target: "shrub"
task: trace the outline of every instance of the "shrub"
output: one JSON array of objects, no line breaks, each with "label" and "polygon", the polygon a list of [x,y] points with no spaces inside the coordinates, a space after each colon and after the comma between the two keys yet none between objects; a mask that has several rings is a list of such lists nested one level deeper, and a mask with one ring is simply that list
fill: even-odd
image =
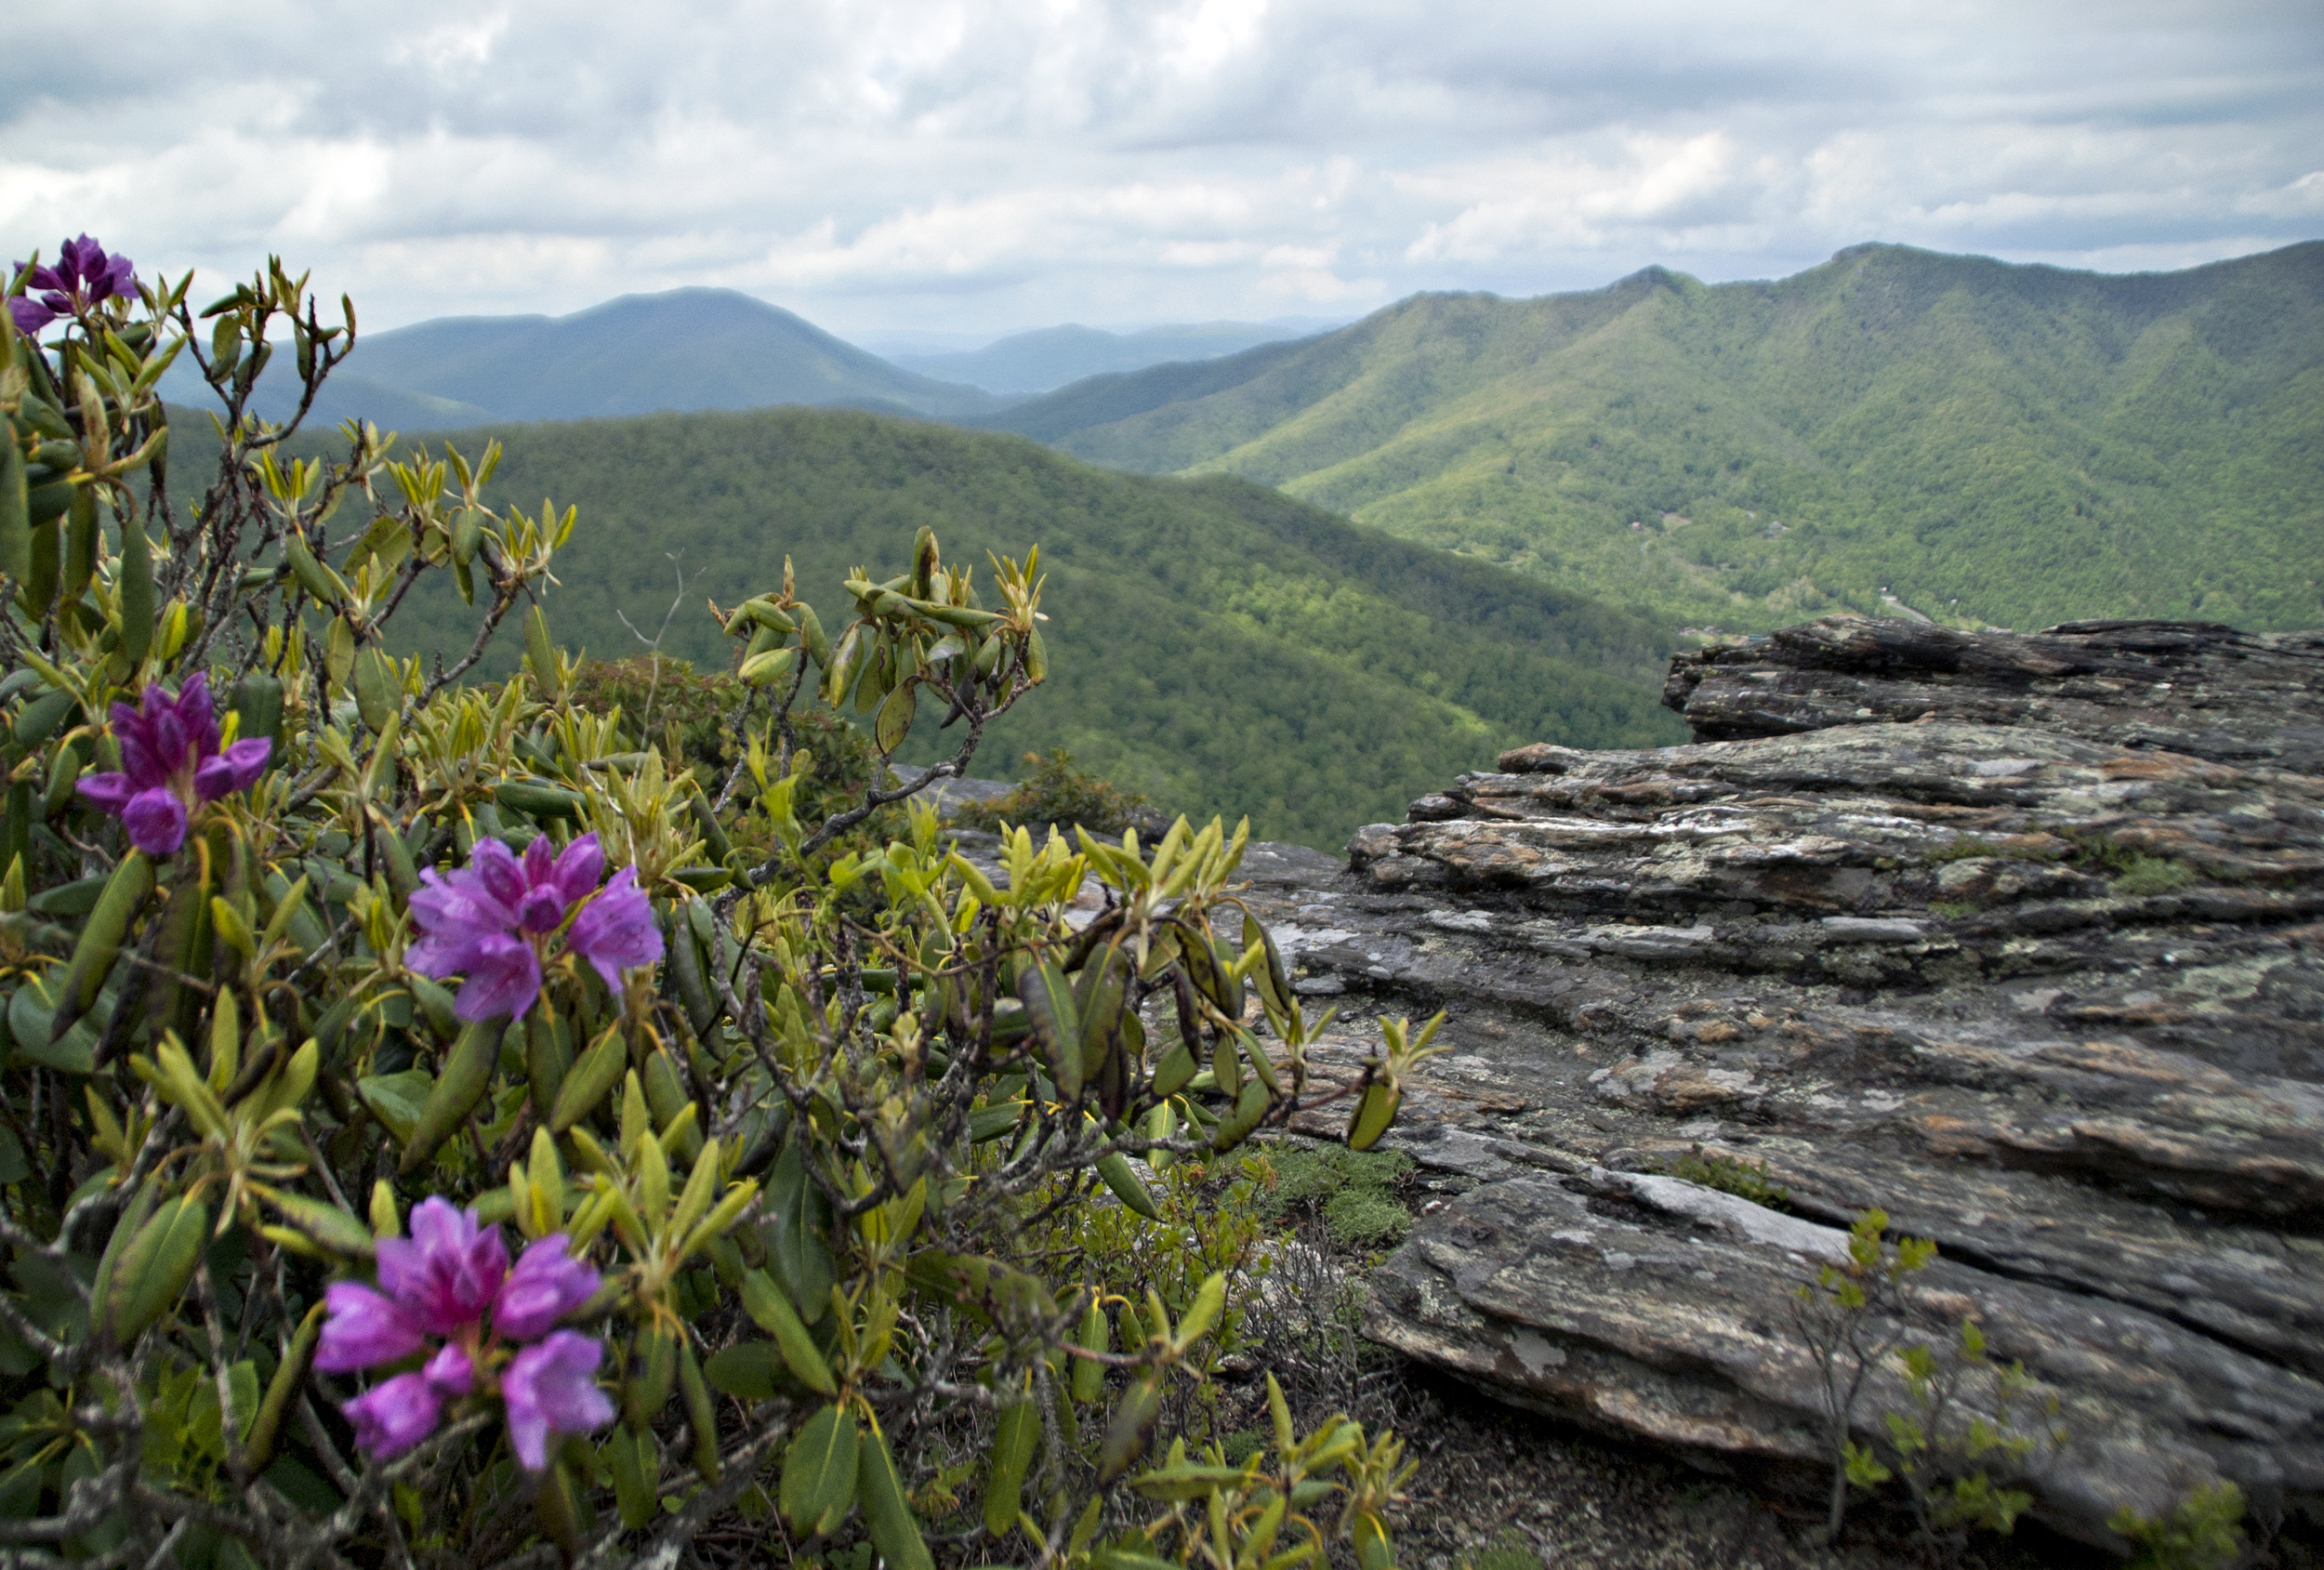
[{"label": "shrub", "polygon": [[1076,766],[1070,753],[1061,748],[1046,754],[1025,753],[1026,775],[1011,792],[987,801],[966,803],[952,814],[959,826],[992,831],[1009,825],[1084,829],[1094,835],[1119,837],[1127,828],[1148,825],[1154,814],[1144,795],[1124,790]]},{"label": "shrub", "polygon": [[[2032,1500],[2027,1492],[1997,1485],[1985,1464],[1989,1457],[2017,1466],[2042,1442],[2056,1450],[2067,1440],[2054,1394],[2040,1396],[2021,1364],[1996,1365],[1978,1325],[1964,1319],[1948,1348],[1905,1340],[1903,1282],[1936,1260],[1934,1243],[1908,1237],[1893,1247],[1884,1241],[1887,1215],[1877,1207],[1860,1214],[1850,1230],[1846,1260],[1823,1266],[1814,1280],[1796,1286],[1794,1318],[1815,1361],[1824,1395],[1827,1443],[1834,1470],[1825,1540],[1837,1543],[1848,1489],[1903,1481],[1924,1542],[1937,1560],[1956,1562],[1968,1533],[1976,1528],[2007,1535]],[[1864,1385],[1894,1354],[1903,1373],[1904,1405],[1882,1413],[1874,1441],[1861,1444],[1852,1436],[1855,1411]],[[2039,1410],[2038,1433],[2028,1409]]]},{"label": "shrub", "polygon": [[2038,1401],[2022,1364],[1997,1365],[1990,1358],[1982,1331],[1974,1321],[1963,1319],[1949,1348],[1914,1342],[1902,1348],[1906,1405],[1882,1414],[1884,1432],[1873,1446],[1856,1448],[1849,1457],[1850,1481],[1866,1487],[1898,1478],[1905,1484],[1923,1541],[1936,1559],[1957,1563],[1970,1532],[1978,1529],[2010,1536],[2019,1516],[2033,1503],[2029,1492],[1996,1484],[1987,1468],[1991,1460],[2020,1470],[2038,1444],[2032,1415],[2038,1410],[2040,1433],[2053,1450],[2066,1442],[2053,1393]]},{"label": "shrub", "polygon": [[1699,1144],[1666,1168],[1669,1176],[1734,1194],[1768,1208],[1781,1210],[1789,1207],[1789,1193],[1768,1181],[1766,1162],[1754,1163],[1720,1154],[1705,1156]]},{"label": "shrub", "polygon": [[1928,1240],[1908,1238],[1894,1247],[1885,1242],[1887,1213],[1875,1207],[1859,1215],[1849,1233],[1847,1259],[1821,1266],[1814,1279],[1794,1288],[1793,1319],[1816,1366],[1823,1400],[1826,1445],[1832,1468],[1825,1535],[1828,1543],[1836,1543],[1843,1524],[1849,1486],[1877,1459],[1853,1438],[1855,1414],[1866,1381],[1895,1348],[1898,1340],[1897,1319],[1904,1278],[1927,1267],[1935,1256],[1935,1246]]},{"label": "shrub", "polygon": [[[997,563],[984,593],[924,530],[901,572],[851,576],[834,634],[786,578],[722,615],[735,672],[704,678],[657,660],[585,666],[558,648],[537,596],[577,518],[484,505],[497,451],[429,453],[350,423],[341,456],[297,459],[246,405],[270,358],[293,363],[308,402],[356,338],[277,263],[195,315],[185,279],[147,284],[85,240],[56,268],[20,270],[0,332],[0,1084],[1,1296],[0,1547],[13,1563],[670,1563],[714,1515],[781,1525],[801,1558],[905,1570],[1022,1556],[1076,1570],[1156,1559],[1221,1569],[1347,1540],[1363,1570],[1393,1563],[1383,1513],[1409,1471],[1396,1440],[1332,1419],[1302,1435],[1277,1405],[1272,1442],[1239,1469],[1144,1458],[1187,1404],[1256,1264],[1240,1196],[1195,1178],[1301,1103],[1314,1038],[1270,939],[1230,894],[1246,832],[1177,822],[1150,848],[1010,835],[998,881],[939,845],[935,815],[878,783],[923,703],[966,721],[938,776],[966,769],[986,727],[1043,682],[1038,552]],[[158,374],[183,353],[219,398],[220,467],[190,516],[165,485]],[[451,663],[395,657],[384,633],[416,579],[446,574],[477,619]],[[1430,1040],[1387,1021],[1350,1134],[1377,1140]],[[464,686],[493,634],[522,627],[523,668],[495,688]],[[1094,874],[1113,893],[1100,919],[1076,930],[1063,903]],[[1172,1003],[1179,1036],[1149,1049],[1140,1008]],[[1239,958],[1214,929],[1242,916]]]},{"label": "shrub", "polygon": [[2132,1570],[2225,1570],[2242,1557],[2243,1544],[2238,1527],[2246,1508],[2241,1489],[2230,1481],[2199,1484],[2165,1516],[2147,1519],[2126,1506],[2111,1519],[2108,1525],[2133,1542]]}]

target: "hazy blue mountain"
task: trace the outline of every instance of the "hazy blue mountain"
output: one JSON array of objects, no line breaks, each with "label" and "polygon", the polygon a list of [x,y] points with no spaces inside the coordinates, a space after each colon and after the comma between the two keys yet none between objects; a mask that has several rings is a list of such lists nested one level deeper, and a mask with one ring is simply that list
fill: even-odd
[{"label": "hazy blue mountain", "polygon": [[1236,353],[1261,344],[1299,337],[1318,330],[1313,325],[1215,322],[1203,323],[1162,325],[1128,334],[1074,324],[1039,329],[1004,337],[973,351],[890,354],[892,363],[926,376],[969,384],[1000,395],[1045,393],[1093,376],[1134,371],[1165,363],[1204,361]]},{"label": "hazy blue mountain", "polygon": [[[790,404],[838,405],[939,417],[969,416],[997,409],[1003,401],[973,389],[913,375],[826,333],[787,310],[733,290],[693,288],[623,297],[572,315],[442,318],[363,336],[328,385],[329,401],[316,411],[333,421],[352,414],[401,429],[442,429],[491,419],[551,420]],[[165,394],[186,403],[200,401],[201,389],[188,373],[172,373]],[[261,387],[260,412],[278,418],[288,405],[271,372]]]},{"label": "hazy blue mountain", "polygon": [[[461,401],[406,390],[341,368],[326,381],[309,415],[309,429],[322,429],[350,418],[366,420],[389,430],[408,431],[457,429],[491,418],[491,411]],[[164,397],[177,406],[199,409],[216,408],[215,401],[183,355],[160,384]],[[287,376],[263,375],[252,405],[257,413],[269,419],[286,422],[296,408]]]},{"label": "hazy blue mountain", "polygon": [[735,291],[691,287],[655,295],[625,297],[567,317],[442,319],[384,333],[361,344],[349,367],[388,384],[477,404],[504,418],[557,419],[712,408],[737,409],[782,404],[844,405],[941,416],[967,415],[994,407],[995,399],[909,374],[821,330],[789,311]]},{"label": "hazy blue mountain", "polygon": [[1213,361],[1092,378],[982,419],[1106,466],[1154,473],[1234,472],[1407,539],[1491,560],[1663,621],[1764,628],[1839,608],[2027,627],[2086,616],[2196,616],[2265,628],[2324,626],[2324,242],[2170,273],[2109,275],[1868,244],[1787,280],[1709,284],[1656,267],[1603,289],[1519,300],[1481,294],[1416,295],[1341,330]]}]

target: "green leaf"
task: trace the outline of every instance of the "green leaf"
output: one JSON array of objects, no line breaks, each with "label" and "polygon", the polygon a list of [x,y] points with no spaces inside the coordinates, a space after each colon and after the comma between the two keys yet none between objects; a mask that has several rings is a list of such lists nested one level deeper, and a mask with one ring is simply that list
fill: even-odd
[{"label": "green leaf", "polygon": [[778,1390],[778,1371],[784,1366],[778,1348],[771,1341],[746,1341],[720,1351],[702,1366],[706,1383],[723,1393],[746,1401],[759,1402],[772,1399]]},{"label": "green leaf", "polygon": [[1226,1278],[1222,1273],[1213,1273],[1203,1281],[1194,1302],[1182,1320],[1178,1329],[1177,1339],[1182,1346],[1190,1346],[1211,1329],[1221,1318],[1225,1304]]},{"label": "green leaf", "polygon": [[540,605],[536,603],[531,607],[523,625],[524,662],[531,670],[542,693],[552,701],[562,697],[556,647],[549,634],[544,613]]},{"label": "green leaf", "polygon": [[628,1061],[627,1045],[618,1030],[608,1030],[561,1079],[549,1115],[550,1131],[562,1134],[588,1116],[621,1080]]},{"label": "green leaf", "polygon": [[1148,1220],[1160,1221],[1161,1214],[1145,1184],[1137,1177],[1127,1156],[1121,1152],[1113,1152],[1100,1158],[1096,1165],[1097,1173],[1105,1185],[1124,1206]]},{"label": "green leaf", "polygon": [[875,723],[875,737],[878,747],[883,755],[891,753],[903,743],[909,732],[915,716],[917,688],[911,682],[897,686],[881,704]]},{"label": "green leaf", "polygon": [[934,1570],[932,1559],[910,1510],[884,1436],[875,1427],[859,1448],[859,1495],[870,1534],[888,1570]]},{"label": "green leaf", "polygon": [[[1110,1326],[1102,1304],[1093,1297],[1078,1329],[1075,1341],[1082,1350],[1103,1353],[1109,1351]],[[1073,1400],[1085,1405],[1098,1399],[1103,1390],[1105,1365],[1089,1359],[1073,1359],[1071,1386]]]},{"label": "green leaf", "polygon": [[447,1138],[465,1122],[470,1111],[484,1098],[498,1062],[503,1036],[512,1028],[505,1017],[469,1022],[449,1052],[412,1128],[400,1163],[400,1171],[408,1176],[426,1163]]},{"label": "green leaf", "polygon": [[369,1225],[336,1206],[291,1193],[269,1188],[264,1196],[295,1227],[326,1247],[341,1253],[360,1257],[369,1257],[374,1253],[375,1236]]},{"label": "green leaf", "polygon": [[407,1142],[417,1125],[433,1081],[424,1070],[411,1069],[391,1075],[359,1078],[356,1088],[364,1104],[400,1143]]},{"label": "green leaf", "polygon": [[610,1462],[619,1513],[624,1526],[633,1530],[650,1524],[659,1511],[654,1482],[647,1477],[645,1457],[652,1452],[653,1441],[637,1434],[627,1423],[616,1425],[604,1448]]},{"label": "green leaf", "polygon": [[15,1043],[13,1058],[65,1073],[86,1075],[94,1071],[94,1049],[98,1037],[88,1018],[78,1022],[59,1038],[52,1039],[54,1016],[50,987],[61,984],[61,974],[53,970],[46,977],[28,979],[18,986],[7,1005],[7,1026]]},{"label": "green leaf", "polygon": [[998,1415],[992,1463],[982,1503],[982,1518],[988,1533],[998,1537],[1014,1526],[1021,1512],[1023,1484],[1040,1435],[1039,1407],[1036,1402],[1026,1398],[1002,1407]]},{"label": "green leaf", "polygon": [[1347,1136],[1349,1149],[1361,1152],[1370,1150],[1393,1123],[1400,1102],[1400,1094],[1377,1082],[1366,1088],[1352,1118]]},{"label": "green leaf", "polygon": [[763,1271],[750,1270],[744,1275],[743,1293],[746,1311],[759,1326],[773,1335],[786,1365],[797,1379],[820,1394],[834,1395],[838,1387],[827,1364],[785,1294]]},{"label": "green leaf", "polygon": [[828,1205],[819,1188],[807,1178],[802,1163],[798,1136],[793,1134],[770,1172],[767,1194],[768,1219],[760,1229],[775,1274],[807,1324],[817,1323],[827,1310],[829,1291],[834,1279],[832,1259],[822,1234],[828,1220]]},{"label": "green leaf", "polygon": [[1025,967],[1018,981],[1018,994],[1054,1077],[1060,1100],[1069,1104],[1078,1100],[1082,1088],[1082,1050],[1079,1023],[1071,987],[1055,963],[1047,961]]},{"label": "green leaf", "polygon": [[1216,1491],[1247,1484],[1250,1474],[1239,1467],[1192,1462],[1180,1456],[1165,1466],[1143,1472],[1131,1480],[1131,1487],[1146,1497],[1162,1500],[1192,1500],[1205,1497]]},{"label": "green leaf", "polygon": [[679,1378],[693,1441],[693,1458],[698,1472],[706,1483],[717,1483],[722,1471],[715,1411],[701,1367],[690,1339],[680,1339],[679,1345]]},{"label": "green leaf", "polygon": [[1161,1392],[1157,1379],[1150,1375],[1134,1382],[1123,1394],[1101,1445],[1099,1481],[1102,1486],[1121,1475],[1144,1451],[1161,1410]]},{"label": "green leaf", "polygon": [[121,550],[117,580],[122,653],[132,671],[143,661],[151,644],[155,620],[154,586],[152,570],[151,541],[141,522],[132,516],[121,520]]},{"label": "green leaf", "polygon": [[104,1311],[104,1326],[116,1344],[125,1347],[178,1301],[199,1261],[207,1237],[209,1212],[202,1200],[180,1197],[164,1202],[121,1255],[113,1273]]},{"label": "green leaf", "polygon": [[0,574],[17,584],[29,581],[32,543],[26,469],[13,427],[0,421]]},{"label": "green leaf", "polygon": [[837,1526],[855,1501],[859,1482],[861,1435],[854,1418],[834,1404],[821,1407],[806,1423],[786,1451],[779,1489],[780,1508],[795,1532],[802,1536],[824,1536]]}]

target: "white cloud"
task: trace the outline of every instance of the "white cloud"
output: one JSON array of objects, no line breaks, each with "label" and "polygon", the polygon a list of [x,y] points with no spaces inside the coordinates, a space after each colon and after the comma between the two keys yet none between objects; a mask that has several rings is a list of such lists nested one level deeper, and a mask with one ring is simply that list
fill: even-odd
[{"label": "white cloud", "polygon": [[1866,238],[2104,268],[2182,265],[2324,234],[2324,21],[2310,0],[1876,0],[1853,7],[1680,0],[1625,9],[1563,0],[674,0],[648,17],[614,0],[416,0],[391,9],[343,0],[123,0],[102,52],[67,28],[23,37],[0,62],[0,227],[13,256],[86,228],[149,265],[242,272],[279,250],[381,325],[440,313],[576,309],[618,293],[709,282],[759,292],[840,331],[1268,315],[1289,300],[1355,310],[1415,289],[1590,287],[1652,262],[1715,278],[1783,274]]},{"label": "white cloud", "polygon": [[390,59],[397,61],[416,60],[441,78],[464,74],[489,62],[495,44],[509,26],[509,14],[504,10],[478,19],[448,21],[390,46]]}]

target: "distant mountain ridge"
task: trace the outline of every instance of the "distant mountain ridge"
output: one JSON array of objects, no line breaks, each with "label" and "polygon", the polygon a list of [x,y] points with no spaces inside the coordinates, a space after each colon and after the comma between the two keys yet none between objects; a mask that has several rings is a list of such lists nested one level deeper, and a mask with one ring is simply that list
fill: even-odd
[{"label": "distant mountain ridge", "polygon": [[964,383],[1001,395],[1045,393],[1093,376],[1129,372],[1166,363],[1212,360],[1267,343],[1312,336],[1321,328],[1274,323],[1215,322],[1159,326],[1123,334],[1073,323],[1012,335],[971,351],[891,354],[891,363],[918,374]]},{"label": "distant mountain ridge", "polygon": [[[914,376],[774,305],[729,289],[688,288],[624,297],[571,315],[441,318],[360,337],[344,368],[333,376],[314,412],[326,423],[355,416],[403,429],[450,429],[498,420],[542,421],[790,404],[837,405],[934,417],[964,417],[996,410],[1004,401],[976,389]],[[260,412],[280,418],[290,405],[283,384],[271,376],[261,388]],[[191,402],[201,392],[190,373],[173,373],[165,394]]]},{"label": "distant mountain ridge", "polygon": [[508,418],[559,419],[786,404],[842,405],[940,416],[974,414],[999,402],[977,391],[912,375],[770,303],[728,289],[687,288],[657,294],[623,297],[567,317],[446,318],[385,333],[359,346],[351,366],[391,385],[471,402]]},{"label": "distant mountain ridge", "polygon": [[1143,472],[1235,472],[1406,538],[1484,557],[1664,620],[1764,628],[1832,609],[1913,609],[1941,620],[2027,627],[2093,615],[2200,616],[2260,628],[2324,625],[2324,242],[2169,274],[2105,275],[1868,244],[1784,281],[1710,285],[1656,267],[1599,290],[1516,300],[1487,295],[1416,295],[1337,332],[1211,361],[1097,377],[977,419],[1109,466]]}]

